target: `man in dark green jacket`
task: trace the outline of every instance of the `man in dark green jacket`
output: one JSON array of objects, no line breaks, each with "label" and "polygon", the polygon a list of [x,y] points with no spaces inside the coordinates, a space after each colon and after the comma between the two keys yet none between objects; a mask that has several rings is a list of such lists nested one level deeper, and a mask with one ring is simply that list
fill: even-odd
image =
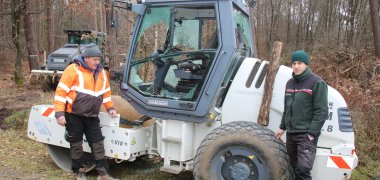
[{"label": "man in dark green jacket", "polygon": [[316,154],[317,143],[319,135],[328,113],[328,101],[327,96],[328,92],[327,85],[323,79],[313,73],[309,67],[310,62],[307,53],[301,50],[293,52],[292,56],[292,61],[293,77],[286,83],[284,109],[281,123],[279,129],[276,133],[276,136],[279,140],[286,130],[286,145],[290,160],[292,166],[296,175],[296,179],[308,180],[311,179],[311,172]]}]

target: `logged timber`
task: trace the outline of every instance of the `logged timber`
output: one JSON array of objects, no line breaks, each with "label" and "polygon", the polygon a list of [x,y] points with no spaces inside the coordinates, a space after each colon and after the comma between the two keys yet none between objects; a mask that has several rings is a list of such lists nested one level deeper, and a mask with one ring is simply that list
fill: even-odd
[{"label": "logged timber", "polygon": [[271,102],[273,89],[273,85],[275,78],[275,76],[279,66],[280,57],[283,43],[278,41],[276,41],[273,46],[269,70],[265,80],[264,93],[261,104],[258,119],[258,123],[262,125],[267,126],[269,123],[269,113]]}]

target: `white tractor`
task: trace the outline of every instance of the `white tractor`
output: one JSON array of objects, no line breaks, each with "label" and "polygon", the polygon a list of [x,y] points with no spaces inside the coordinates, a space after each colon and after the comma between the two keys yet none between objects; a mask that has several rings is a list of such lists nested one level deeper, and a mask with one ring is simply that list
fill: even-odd
[{"label": "white tractor", "polygon": [[[147,0],[136,4],[113,2],[114,6],[123,7],[135,12],[137,16],[120,88],[121,97],[113,96],[120,118],[111,118],[106,112],[99,115],[105,141],[106,156],[117,161],[134,161],[137,157],[145,155],[162,157],[164,162],[160,170],[177,174],[184,170],[192,170],[195,179],[293,179],[294,175],[289,160],[284,143],[274,137],[274,133],[279,127],[283,111],[285,87],[286,83],[291,76],[292,70],[288,67],[280,66],[275,77],[271,104],[269,108],[269,124],[264,126],[257,123],[269,62],[257,59],[249,12],[249,8],[254,2],[235,0]],[[358,161],[355,151],[352,123],[346,102],[340,93],[329,86],[328,91],[329,113],[319,139],[316,158],[312,172],[313,179],[334,180],[349,178]],[[60,168],[70,170],[69,144],[64,138],[65,128],[57,124],[52,105],[38,105],[33,107],[30,114],[27,134],[32,140],[47,144],[50,155]],[[85,140],[84,151],[91,152]]]}]

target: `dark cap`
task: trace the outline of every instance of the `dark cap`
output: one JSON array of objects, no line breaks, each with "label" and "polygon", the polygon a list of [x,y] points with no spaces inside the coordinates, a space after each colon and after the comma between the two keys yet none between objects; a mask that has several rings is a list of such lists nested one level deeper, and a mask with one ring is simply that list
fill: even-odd
[{"label": "dark cap", "polygon": [[310,63],[308,54],[304,51],[302,50],[298,50],[294,52],[293,52],[291,60],[292,64],[295,61],[300,61],[306,64],[307,65],[311,64]]},{"label": "dark cap", "polygon": [[102,57],[102,53],[99,48],[96,44],[90,44],[83,46],[83,47],[81,51],[81,55],[84,57]]}]

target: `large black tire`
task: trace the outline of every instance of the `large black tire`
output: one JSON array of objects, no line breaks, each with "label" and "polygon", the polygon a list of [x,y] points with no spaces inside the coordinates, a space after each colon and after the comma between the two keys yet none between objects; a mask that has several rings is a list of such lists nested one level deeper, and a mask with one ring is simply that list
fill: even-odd
[{"label": "large black tire", "polygon": [[215,129],[209,133],[201,143],[197,151],[194,164],[194,169],[193,173],[194,179],[208,180],[221,179],[240,179],[277,180],[288,180],[295,179],[284,144],[275,138],[273,131],[267,128],[252,122],[237,121],[225,124]]}]

